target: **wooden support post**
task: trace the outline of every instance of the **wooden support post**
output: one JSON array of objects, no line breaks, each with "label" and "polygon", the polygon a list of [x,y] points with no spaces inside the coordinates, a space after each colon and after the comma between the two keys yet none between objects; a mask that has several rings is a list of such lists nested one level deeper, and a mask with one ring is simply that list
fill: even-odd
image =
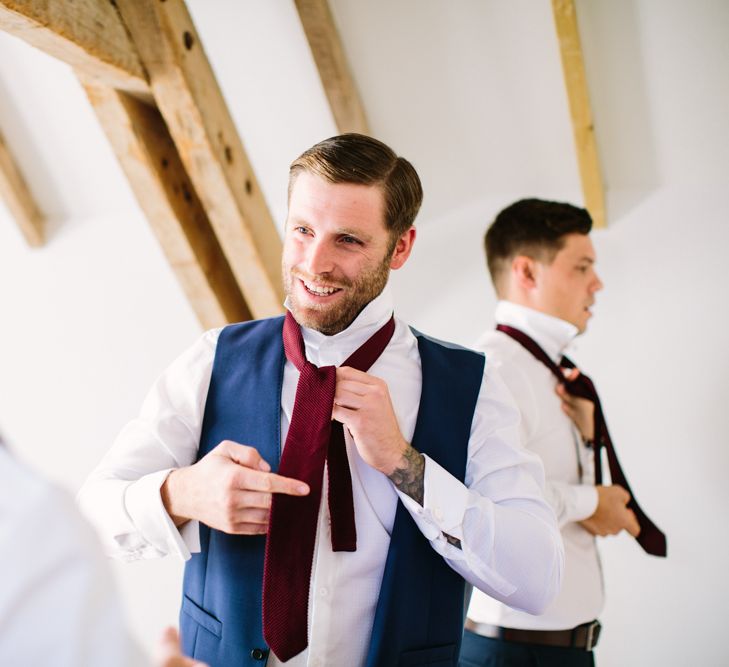
[{"label": "wooden support post", "polygon": [[250,319],[250,312],[228,263],[211,228],[204,209],[183,166],[174,143],[158,110],[123,92],[82,80],[90,100],[137,198],[179,282],[204,328],[219,327],[231,322]]},{"label": "wooden support post", "polygon": [[295,0],[295,3],[338,129],[340,133],[353,132],[369,134],[365,112],[348,65],[337,29],[327,0]]},{"label": "wooden support post", "polygon": [[43,216],[28,188],[25,181],[10,152],[1,133],[0,135],[0,199],[4,200],[11,214],[15,219],[23,235],[30,246],[37,247],[43,245],[44,239],[44,221]]},{"label": "wooden support post", "polygon": [[592,116],[576,14],[573,0],[552,0],[553,13],[556,26],[565,81],[572,121],[578,162],[585,204],[593,219],[596,228],[606,227],[606,218],[604,193]]},{"label": "wooden support post", "polygon": [[280,267],[282,243],[199,38],[183,0],[115,0],[147,73],[154,98],[178,150],[179,155],[205,208],[223,250],[254,317],[271,316],[282,312],[283,292]]},{"label": "wooden support post", "polygon": [[[150,103],[159,110],[183,166],[192,183],[189,192],[195,192],[204,207],[220,247],[245,299],[245,312],[259,318],[282,312],[283,291],[280,267],[282,244],[198,36],[183,0],[0,0],[0,28],[63,60],[73,66],[87,85],[126,91]],[[240,319],[241,304],[222,306],[228,319]],[[217,321],[218,315],[204,315],[205,321]],[[141,201],[143,190],[138,184],[134,189]],[[127,111],[132,101],[123,98]]]}]

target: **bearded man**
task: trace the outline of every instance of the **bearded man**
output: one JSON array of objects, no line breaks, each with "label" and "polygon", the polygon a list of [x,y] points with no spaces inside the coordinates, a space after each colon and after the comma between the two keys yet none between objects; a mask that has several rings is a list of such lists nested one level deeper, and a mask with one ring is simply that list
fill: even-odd
[{"label": "bearded man", "polygon": [[518,414],[507,391],[480,354],[427,338],[394,317],[387,276],[407,263],[416,235],[413,223],[422,201],[422,186],[413,166],[376,139],[350,133],[325,140],[305,152],[291,164],[283,259],[287,315],[210,330],[166,370],[153,387],[138,418],[127,426],[80,492],[81,503],[106,535],[113,554],[129,560],[171,554],[187,560],[181,614],[182,641],[186,652],[215,666],[268,664],[349,666],[456,665],[461,640],[466,582],[519,609],[539,613],[559,589],[564,553],[553,513],[543,498],[543,471],[538,458],[518,447]]}]

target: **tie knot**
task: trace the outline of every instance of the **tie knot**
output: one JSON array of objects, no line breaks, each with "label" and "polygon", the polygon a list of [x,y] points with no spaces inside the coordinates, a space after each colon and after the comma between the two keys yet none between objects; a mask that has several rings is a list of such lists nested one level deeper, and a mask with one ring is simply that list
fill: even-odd
[{"label": "tie knot", "polygon": [[[379,357],[393,336],[395,329],[395,320],[392,316],[387,322],[345,360],[342,365],[351,367],[366,372]],[[301,329],[290,311],[286,312],[283,328],[283,341],[286,358],[301,372],[306,364],[310,364],[315,368],[317,368],[306,359],[305,346]]]},{"label": "tie knot", "polygon": [[336,383],[336,367],[331,365],[327,366],[317,367],[306,359],[300,369],[300,375],[299,384],[297,387],[297,398],[301,387],[301,392],[306,392],[309,396],[318,398],[324,402],[329,404],[329,410],[331,411]]}]

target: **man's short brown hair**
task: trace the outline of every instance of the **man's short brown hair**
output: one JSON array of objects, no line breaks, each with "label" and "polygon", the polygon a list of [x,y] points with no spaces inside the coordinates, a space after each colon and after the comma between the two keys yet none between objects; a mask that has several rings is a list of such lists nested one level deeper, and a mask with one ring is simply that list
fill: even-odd
[{"label": "man's short brown hair", "polygon": [[354,133],[349,133],[330,138],[318,143],[299,156],[290,166],[289,179],[289,197],[298,174],[304,171],[320,176],[332,183],[346,183],[378,186],[382,188],[385,207],[385,225],[390,233],[393,243],[412,226],[422,202],[423,194],[421,183],[417,173],[411,163],[395,154],[387,145],[371,137]]},{"label": "man's short brown hair", "polygon": [[484,241],[488,268],[494,285],[500,297],[503,293],[503,279],[514,257],[524,255],[549,264],[557,253],[564,245],[566,236],[575,233],[586,235],[591,231],[592,221],[587,210],[565,203],[530,198],[518,201],[502,210],[487,230]]}]

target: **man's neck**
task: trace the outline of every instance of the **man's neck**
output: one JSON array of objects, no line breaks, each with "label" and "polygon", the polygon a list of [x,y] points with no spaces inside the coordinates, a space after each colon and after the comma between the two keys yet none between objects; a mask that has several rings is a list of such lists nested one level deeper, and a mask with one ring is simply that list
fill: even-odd
[{"label": "man's neck", "polygon": [[498,301],[495,314],[496,324],[504,324],[519,329],[535,340],[555,362],[559,361],[565,349],[579,333],[578,328],[566,321],[522,304],[506,300]]}]

